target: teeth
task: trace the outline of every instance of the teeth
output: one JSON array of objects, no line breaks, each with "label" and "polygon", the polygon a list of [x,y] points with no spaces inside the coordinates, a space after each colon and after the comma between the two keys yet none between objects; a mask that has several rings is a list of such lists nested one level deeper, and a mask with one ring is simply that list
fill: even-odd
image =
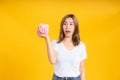
[{"label": "teeth", "polygon": [[69,32],[71,31],[67,31],[65,32]]}]

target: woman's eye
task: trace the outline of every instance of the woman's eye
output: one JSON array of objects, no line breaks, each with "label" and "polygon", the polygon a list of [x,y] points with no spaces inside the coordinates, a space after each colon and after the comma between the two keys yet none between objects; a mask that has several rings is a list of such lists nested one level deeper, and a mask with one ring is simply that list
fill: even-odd
[{"label": "woman's eye", "polygon": [[66,25],[66,23],[63,23],[63,25]]}]

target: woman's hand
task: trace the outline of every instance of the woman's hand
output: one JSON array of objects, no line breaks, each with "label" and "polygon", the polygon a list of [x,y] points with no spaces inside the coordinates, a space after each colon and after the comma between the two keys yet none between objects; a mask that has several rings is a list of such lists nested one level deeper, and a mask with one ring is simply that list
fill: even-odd
[{"label": "woman's hand", "polygon": [[40,24],[38,27],[37,31],[37,35],[42,38],[45,38],[47,46],[48,57],[51,64],[55,64],[56,60],[56,52],[53,48],[51,44],[50,38],[49,38],[48,34],[48,30],[49,26],[46,24]]}]

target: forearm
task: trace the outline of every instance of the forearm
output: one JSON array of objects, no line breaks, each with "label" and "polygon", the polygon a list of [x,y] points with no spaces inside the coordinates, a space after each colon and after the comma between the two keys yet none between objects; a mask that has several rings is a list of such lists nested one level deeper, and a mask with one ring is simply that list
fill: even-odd
[{"label": "forearm", "polygon": [[84,72],[82,73],[81,74],[81,79],[79,80],[86,80],[86,77]]},{"label": "forearm", "polygon": [[52,46],[51,43],[49,36],[47,36],[46,39],[47,51],[49,60],[51,64],[54,64],[56,61],[56,55],[55,51],[54,51]]},{"label": "forearm", "polygon": [[81,80],[86,80],[86,78],[84,66],[84,60],[82,60],[80,64],[80,72]]}]

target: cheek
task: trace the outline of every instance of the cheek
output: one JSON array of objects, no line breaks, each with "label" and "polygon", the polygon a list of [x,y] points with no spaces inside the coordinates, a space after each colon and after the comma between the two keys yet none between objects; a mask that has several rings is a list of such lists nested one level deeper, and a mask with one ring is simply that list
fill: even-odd
[{"label": "cheek", "polygon": [[63,26],[63,30],[64,32],[66,28],[64,27],[66,26]]},{"label": "cheek", "polygon": [[74,32],[75,28],[75,26],[72,26],[72,32]]}]

